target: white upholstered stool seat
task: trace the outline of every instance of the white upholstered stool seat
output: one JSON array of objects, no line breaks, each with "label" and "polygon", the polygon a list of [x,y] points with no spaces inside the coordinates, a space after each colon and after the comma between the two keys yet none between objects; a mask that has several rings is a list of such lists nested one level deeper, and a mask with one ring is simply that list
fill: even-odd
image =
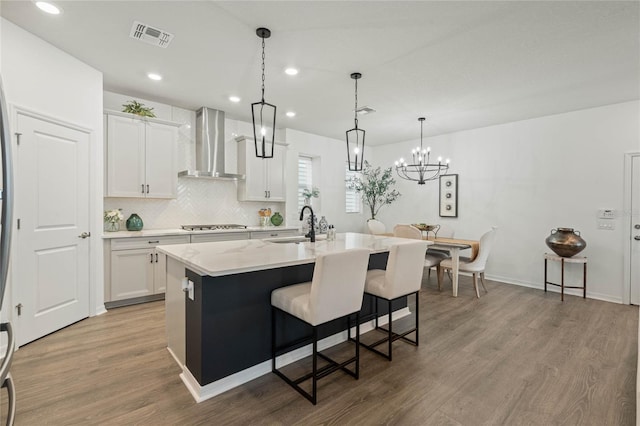
[{"label": "white upholstered stool seat", "polygon": [[[392,361],[392,345],[393,341],[401,339],[417,346],[419,342],[419,292],[421,285],[426,252],[428,243],[424,241],[417,241],[409,243],[393,245],[390,250],[386,270],[368,270],[364,292],[375,297],[375,328],[386,333],[385,337],[369,345],[360,343],[364,347]],[[416,299],[415,316],[415,327],[400,334],[393,332],[392,301],[414,294]],[[389,318],[388,324],[386,329],[379,326],[378,301],[381,299],[387,301],[387,307]],[[386,341],[388,349],[386,354],[375,348]],[[410,340],[405,336],[415,332],[415,340]]]},{"label": "white upholstered stool seat", "polygon": [[[312,281],[283,287],[275,290],[271,293],[272,314],[271,332],[272,350],[272,371],[315,405],[317,401],[317,380],[334,371],[341,370],[358,379],[359,375],[359,312],[361,308],[364,291],[364,286],[370,251],[365,249],[350,249],[328,254],[319,254],[316,258]],[[347,318],[347,329],[350,329],[350,317],[355,314],[356,320],[356,349],[354,357],[339,363],[317,351],[318,327],[330,321],[343,318]],[[312,342],[312,357],[313,363],[312,372],[296,379],[291,379],[276,368],[276,357],[289,349],[298,348],[299,343]],[[276,330],[277,311],[310,325],[312,335],[302,341],[298,340],[277,348]],[[310,379],[312,380],[312,392],[310,393],[301,388],[299,384]],[[318,369],[317,357],[326,360],[329,364]],[[349,370],[345,366],[355,363],[354,371]],[[287,327],[285,322],[280,327]]]}]

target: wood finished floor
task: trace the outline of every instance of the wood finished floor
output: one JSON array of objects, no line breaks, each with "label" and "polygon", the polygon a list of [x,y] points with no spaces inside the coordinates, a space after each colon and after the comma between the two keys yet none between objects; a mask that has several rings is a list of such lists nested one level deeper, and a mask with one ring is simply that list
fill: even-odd
[{"label": "wood finished floor", "polygon": [[[271,373],[213,399],[196,404],[178,377],[180,370],[165,348],[163,301],[112,310],[105,315],[87,319],[21,348],[15,355],[12,371],[17,387],[17,425],[110,424],[114,425],[227,424],[252,425],[326,424],[479,425],[635,425],[635,394],[638,308],[569,296],[562,304],[558,294],[503,284],[488,282],[489,293],[476,300],[469,279],[462,276],[459,297],[452,299],[449,286],[440,294],[434,282],[425,280],[421,294],[421,345],[417,348],[397,341],[394,345],[394,359],[391,363],[367,351],[362,351],[360,381],[337,372],[319,382],[319,403],[315,407]],[[5,392],[1,403],[6,407]]]}]

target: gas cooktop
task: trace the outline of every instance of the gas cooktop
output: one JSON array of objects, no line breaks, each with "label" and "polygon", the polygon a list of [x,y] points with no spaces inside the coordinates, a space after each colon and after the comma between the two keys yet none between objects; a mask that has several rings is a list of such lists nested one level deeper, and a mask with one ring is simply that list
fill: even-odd
[{"label": "gas cooktop", "polygon": [[191,231],[206,230],[219,230],[242,229],[246,229],[247,227],[246,225],[232,224],[211,224],[207,225],[182,225],[181,228],[185,230]]}]

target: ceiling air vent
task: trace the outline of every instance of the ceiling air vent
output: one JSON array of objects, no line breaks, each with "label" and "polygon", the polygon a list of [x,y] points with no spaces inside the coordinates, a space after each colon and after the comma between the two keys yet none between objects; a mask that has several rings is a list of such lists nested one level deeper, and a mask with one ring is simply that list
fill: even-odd
[{"label": "ceiling air vent", "polygon": [[376,110],[367,106],[364,106],[357,109],[356,112],[359,115],[364,115],[376,112]]},{"label": "ceiling air vent", "polygon": [[130,34],[130,37],[159,47],[166,48],[174,37],[174,35],[160,29],[152,27],[138,21],[134,21]]}]

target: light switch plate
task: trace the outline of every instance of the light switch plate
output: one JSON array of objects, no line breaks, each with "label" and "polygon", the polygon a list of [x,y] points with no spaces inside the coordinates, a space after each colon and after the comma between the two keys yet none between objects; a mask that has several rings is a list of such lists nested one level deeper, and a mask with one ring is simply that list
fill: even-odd
[{"label": "light switch plate", "polygon": [[615,222],[610,220],[599,220],[598,223],[598,229],[603,230],[614,230],[615,228]]}]

